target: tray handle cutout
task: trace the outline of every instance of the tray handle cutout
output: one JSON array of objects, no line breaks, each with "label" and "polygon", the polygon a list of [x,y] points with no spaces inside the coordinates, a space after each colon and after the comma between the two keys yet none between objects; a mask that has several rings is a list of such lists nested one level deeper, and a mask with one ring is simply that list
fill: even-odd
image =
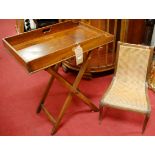
[{"label": "tray handle cutout", "polygon": [[50,32],[51,30],[51,28],[46,28],[41,31],[45,34]]}]

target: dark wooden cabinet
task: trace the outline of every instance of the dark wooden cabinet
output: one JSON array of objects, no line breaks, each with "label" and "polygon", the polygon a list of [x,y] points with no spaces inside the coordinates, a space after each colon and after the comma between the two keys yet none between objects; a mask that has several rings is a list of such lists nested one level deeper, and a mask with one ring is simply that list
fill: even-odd
[{"label": "dark wooden cabinet", "polygon": [[137,20],[133,19],[130,19],[128,25],[127,41],[129,43],[138,44],[142,44],[144,40],[145,34],[146,24],[144,19],[135,19]]}]

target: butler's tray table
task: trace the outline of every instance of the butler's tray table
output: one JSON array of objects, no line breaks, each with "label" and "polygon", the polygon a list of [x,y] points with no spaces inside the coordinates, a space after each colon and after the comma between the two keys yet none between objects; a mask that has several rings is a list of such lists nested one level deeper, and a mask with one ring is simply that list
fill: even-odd
[{"label": "butler's tray table", "polygon": [[[94,111],[98,111],[98,108],[93,104],[91,100],[84,95],[78,88],[78,86],[83,75],[87,68],[88,63],[91,58],[91,54],[92,50],[101,46],[109,43],[113,41],[113,35],[81,22],[66,21],[68,22],[57,23],[59,24],[52,25],[35,30],[28,32],[23,33],[15,36],[4,38],[3,41],[4,45],[13,56],[27,69],[29,73],[34,73],[41,70],[44,70],[51,74],[51,77],[41,100],[38,107],[37,112],[38,114],[42,109],[46,113],[53,125],[52,134],[56,132],[67,108],[71,104],[72,96],[75,95],[78,97],[87,105]],[[44,104],[46,98],[50,88],[53,82],[54,78],[60,81],[63,85],[69,89],[68,95],[61,109],[57,119],[52,116],[47,109]],[[73,84],[71,84],[62,77],[58,72],[59,67],[61,62],[75,56],[75,49],[78,47],[84,53],[87,55],[82,64],[78,74]]]}]

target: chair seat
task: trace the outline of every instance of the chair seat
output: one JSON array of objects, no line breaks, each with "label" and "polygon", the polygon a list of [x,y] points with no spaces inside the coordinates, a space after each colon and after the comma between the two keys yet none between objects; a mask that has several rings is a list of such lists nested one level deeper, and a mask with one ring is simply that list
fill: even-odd
[{"label": "chair seat", "polygon": [[146,113],[150,111],[147,101],[147,98],[145,90],[145,84],[137,85],[133,83],[132,84],[132,85],[127,82],[125,82],[118,80],[114,80],[108,91],[104,97],[104,98],[101,99],[101,104],[103,105],[107,105],[116,108],[128,110],[134,111],[142,113]]}]

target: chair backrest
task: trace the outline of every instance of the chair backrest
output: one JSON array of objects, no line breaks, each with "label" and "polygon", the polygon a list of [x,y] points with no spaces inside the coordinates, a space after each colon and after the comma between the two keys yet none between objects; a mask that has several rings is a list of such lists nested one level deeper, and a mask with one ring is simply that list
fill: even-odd
[{"label": "chair backrest", "polygon": [[116,79],[126,83],[129,84],[127,83],[145,84],[147,75],[149,71],[150,65],[152,58],[153,53],[153,49],[147,46],[138,45],[119,42],[118,41],[117,50],[116,62],[115,77]]}]

